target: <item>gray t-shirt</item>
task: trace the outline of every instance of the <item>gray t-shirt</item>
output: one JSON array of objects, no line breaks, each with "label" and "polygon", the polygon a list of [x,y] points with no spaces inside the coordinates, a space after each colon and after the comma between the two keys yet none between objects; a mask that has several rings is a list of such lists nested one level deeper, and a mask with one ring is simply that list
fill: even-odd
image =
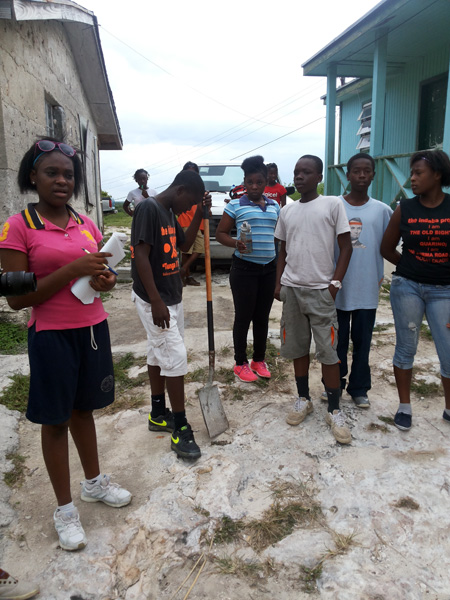
[{"label": "gray t-shirt", "polygon": [[[342,282],[342,289],[338,292],[335,302],[338,309],[348,311],[363,309],[374,309],[378,307],[379,293],[379,288],[383,280],[384,270],[384,265],[380,250],[381,241],[392,214],[391,208],[382,202],[371,198],[364,204],[360,206],[354,206],[350,204],[341,195],[341,201],[345,208],[350,227],[353,250],[349,265],[345,276]],[[336,259],[339,255],[339,248],[335,245]]]},{"label": "gray t-shirt", "polygon": [[155,284],[162,299],[167,306],[178,304],[182,299],[182,283],[180,275],[177,247],[184,242],[185,238],[183,230],[179,225],[173,212],[167,209],[152,197],[139,203],[133,216],[131,231],[131,251],[132,255],[131,268],[134,292],[144,301],[150,303],[150,300],[139,276],[135,263],[134,250],[139,243],[144,243],[151,246],[149,260],[152,270]]},{"label": "gray t-shirt", "polygon": [[312,289],[323,289],[329,286],[335,270],[334,255],[335,240],[338,235],[351,231],[343,204],[339,197],[319,195],[316,199],[303,203],[299,201],[288,204],[281,209],[275,232],[275,237],[286,242],[286,265],[281,278],[281,285],[293,287],[304,287]]}]

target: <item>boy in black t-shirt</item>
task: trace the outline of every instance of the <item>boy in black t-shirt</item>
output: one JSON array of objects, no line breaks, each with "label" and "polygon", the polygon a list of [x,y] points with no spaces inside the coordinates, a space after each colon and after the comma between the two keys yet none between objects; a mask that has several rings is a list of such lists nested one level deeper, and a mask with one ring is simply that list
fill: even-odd
[{"label": "boy in black t-shirt", "polygon": [[[132,222],[131,239],[133,297],[139,316],[147,334],[147,359],[152,401],[152,406],[147,427],[152,431],[172,431],[171,447],[179,456],[195,459],[201,456],[200,450],[194,439],[192,430],[186,419],[185,409],[184,376],[187,372],[187,354],[183,339],[184,331],[184,322],[182,300],[182,288],[177,249],[188,250],[192,245],[202,220],[202,203],[210,204],[210,196],[206,197],[203,181],[197,173],[190,171],[181,171],[165,191],[153,198],[146,199],[137,205]],[[198,207],[190,226],[185,233],[178,224],[176,216],[188,210],[197,203]],[[165,407],[165,387],[168,393],[173,413]]]}]

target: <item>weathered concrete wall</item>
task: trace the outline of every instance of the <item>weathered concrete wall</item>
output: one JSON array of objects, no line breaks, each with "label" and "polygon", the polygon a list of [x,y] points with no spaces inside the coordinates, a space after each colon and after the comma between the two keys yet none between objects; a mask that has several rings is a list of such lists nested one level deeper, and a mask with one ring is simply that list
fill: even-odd
[{"label": "weathered concrete wall", "polygon": [[[79,115],[88,121],[92,137],[96,135],[95,125],[76,68],[63,24],[55,21],[27,21],[18,23],[10,20],[0,20],[0,188],[2,192],[0,199],[0,221],[19,211],[30,201],[36,201],[36,196],[32,194],[24,196],[20,194],[16,181],[19,164],[23,155],[36,138],[48,135],[46,126],[45,99],[50,100],[64,108],[65,115],[66,142],[80,148]],[[94,205],[86,209],[84,190],[71,205],[97,222],[97,191],[95,187],[95,165],[92,160],[87,175],[90,202]]]}]

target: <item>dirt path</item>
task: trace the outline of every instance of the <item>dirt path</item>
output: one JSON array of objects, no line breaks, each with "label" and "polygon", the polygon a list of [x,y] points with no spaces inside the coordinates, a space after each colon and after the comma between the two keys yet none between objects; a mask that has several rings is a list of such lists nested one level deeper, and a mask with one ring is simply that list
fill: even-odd
[{"label": "dirt path", "polygon": [[[391,371],[394,335],[389,303],[383,298],[378,317],[371,358],[373,375],[372,408],[366,411],[357,410],[346,394],[342,404],[352,428],[353,442],[348,448],[336,444],[324,421],[325,407],[317,398],[314,413],[298,428],[289,427],[284,422],[295,388],[290,366],[286,374],[266,387],[229,382],[219,384],[231,429],[219,439],[221,445],[210,444],[195,394],[202,383],[187,384],[188,414],[203,454],[195,465],[177,459],[170,450],[169,435],[152,435],[146,428],[148,402],[139,408],[97,418],[102,469],[134,493],[131,505],[119,510],[80,502],[77,487],[83,476],[73,446],[71,450],[73,493],[89,540],[83,552],[67,553],[59,550],[52,522],[54,500],[40,452],[39,427],[20,420],[20,454],[26,457],[25,480],[21,488],[14,488],[10,501],[18,516],[4,534],[3,562],[18,575],[39,579],[44,600],[168,599],[185,597],[188,587],[173,595],[203,552],[208,560],[189,598],[299,600],[312,596],[306,593],[308,586],[316,597],[343,600],[450,599],[450,586],[445,558],[450,550],[448,508],[450,489],[448,446],[449,428],[441,419],[442,394],[414,398],[414,429],[403,435],[388,422],[397,404]],[[293,490],[309,512],[317,507],[317,518],[299,525],[279,541],[257,550],[245,530],[227,544],[209,546],[209,540],[224,515],[234,522],[265,519],[277,496],[287,503]],[[130,284],[120,284],[107,301],[114,354],[135,350],[139,356],[145,353],[145,336],[130,299]],[[185,287],[186,340],[190,372],[207,366],[207,348],[204,277],[200,288]],[[227,372],[233,365],[231,329],[233,314],[231,295],[226,274],[215,271],[213,288],[217,359],[216,371]],[[426,383],[436,377],[437,363],[432,343],[422,339],[418,364]],[[311,389],[315,399],[321,392],[319,364],[312,362]],[[270,323],[272,340],[276,345],[281,306],[275,302]],[[145,382],[139,391],[149,398],[149,387]]]}]

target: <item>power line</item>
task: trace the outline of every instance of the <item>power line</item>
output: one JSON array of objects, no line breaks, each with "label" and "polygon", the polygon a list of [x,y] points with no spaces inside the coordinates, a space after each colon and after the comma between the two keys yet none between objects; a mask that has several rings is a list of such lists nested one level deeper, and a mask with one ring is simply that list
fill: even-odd
[{"label": "power line", "polygon": [[230,159],[230,160],[234,160],[261,148],[275,142],[296,132],[316,122],[325,118],[325,116],[322,116],[310,122],[283,135],[257,147],[247,151]]}]

